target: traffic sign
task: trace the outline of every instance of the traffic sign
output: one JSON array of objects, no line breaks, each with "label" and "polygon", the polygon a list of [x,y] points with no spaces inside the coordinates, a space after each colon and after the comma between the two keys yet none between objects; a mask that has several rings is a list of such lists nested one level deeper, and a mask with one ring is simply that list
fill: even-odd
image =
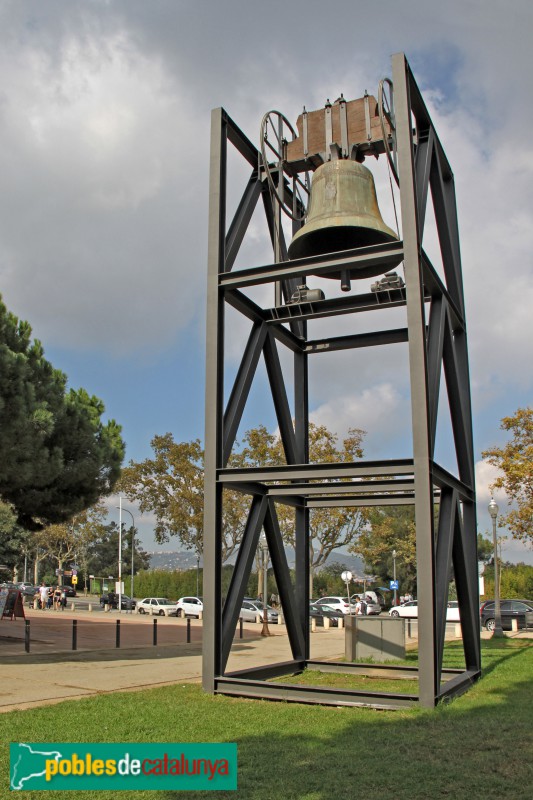
[{"label": "traffic sign", "polygon": [[390,589],[393,590],[398,590],[399,588],[399,581],[397,580],[390,580]]},{"label": "traffic sign", "polygon": [[78,581],[77,576],[73,576],[71,579],[71,581],[72,585],[76,585]]}]

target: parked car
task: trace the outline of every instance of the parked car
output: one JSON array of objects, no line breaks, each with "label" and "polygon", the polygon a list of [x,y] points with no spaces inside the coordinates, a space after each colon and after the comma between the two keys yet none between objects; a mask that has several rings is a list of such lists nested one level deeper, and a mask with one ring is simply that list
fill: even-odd
[{"label": "parked car", "polygon": [[[264,609],[263,603],[259,601],[252,601],[244,600],[242,604],[241,611],[238,617],[247,622],[255,622],[259,616],[261,622],[263,621]],[[267,605],[267,621],[277,625],[279,616],[277,611],[272,607]]]},{"label": "parked car", "polygon": [[32,600],[39,591],[39,587],[32,584],[26,583],[21,583],[16,586],[22,593],[24,597],[28,597]]},{"label": "parked car", "polygon": [[177,615],[177,602],[168,599],[163,597],[153,597],[151,598],[145,598],[137,603],[137,611],[141,614],[150,613],[161,616]]},{"label": "parked car", "polygon": [[[516,618],[519,629],[533,627],[533,601],[527,600],[511,599],[504,599],[500,600],[501,612],[502,628],[506,630],[512,630],[512,620]],[[487,631],[493,631],[495,626],[495,604],[494,600],[490,600],[483,603],[480,608],[481,625],[486,627]]]},{"label": "parked car", "polygon": [[70,597],[76,597],[77,593],[75,589],[71,586],[65,586],[60,586],[60,588],[63,592],[64,589],[67,598]]},{"label": "parked car", "polygon": [[[360,597],[365,602],[366,606],[366,615],[379,615],[382,610],[381,604],[370,595],[365,595],[361,594]],[[352,598],[352,603],[356,603],[355,597]]]},{"label": "parked car", "polygon": [[[389,615],[393,617],[412,618],[418,618],[418,600],[412,600],[390,609]],[[447,605],[446,622],[459,622],[460,620],[458,601],[449,601]]]},{"label": "parked car", "polygon": [[191,596],[179,598],[177,604],[177,616],[194,616],[200,619],[200,613],[203,613],[203,602],[201,598]]},{"label": "parked car", "polygon": [[309,614],[310,618],[315,620],[318,626],[324,626],[324,618],[328,618],[332,626],[338,627],[340,619],[344,620],[344,613],[341,611],[332,607],[322,604],[318,605],[312,602],[309,607]]},{"label": "parked car", "polygon": [[[103,594],[100,598],[100,606],[110,605],[112,609],[118,609],[119,594],[111,593],[107,594]],[[121,610],[126,610],[130,611],[136,609],[136,601],[123,593],[121,596]]]},{"label": "parked car", "polygon": [[315,603],[316,606],[324,605],[340,611],[344,614],[348,614],[355,611],[355,604],[351,604],[349,597],[333,596],[326,596],[318,599]]}]

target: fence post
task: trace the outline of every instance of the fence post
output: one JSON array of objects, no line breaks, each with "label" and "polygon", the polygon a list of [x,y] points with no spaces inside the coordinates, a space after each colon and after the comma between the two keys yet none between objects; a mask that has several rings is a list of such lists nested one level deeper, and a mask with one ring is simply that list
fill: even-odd
[{"label": "fence post", "polygon": [[73,620],[72,629],[72,651],[77,650],[77,620]]},{"label": "fence post", "polygon": [[190,618],[187,618],[187,635],[186,642],[189,643],[191,642],[191,622]]},{"label": "fence post", "polygon": [[158,619],[154,618],[153,623],[153,645],[156,646],[157,644],[157,620]]},{"label": "fence post", "polygon": [[30,620],[26,620],[25,623],[25,652],[28,653],[30,652]]},{"label": "fence post", "polygon": [[116,620],[116,648],[120,648],[120,620]]}]

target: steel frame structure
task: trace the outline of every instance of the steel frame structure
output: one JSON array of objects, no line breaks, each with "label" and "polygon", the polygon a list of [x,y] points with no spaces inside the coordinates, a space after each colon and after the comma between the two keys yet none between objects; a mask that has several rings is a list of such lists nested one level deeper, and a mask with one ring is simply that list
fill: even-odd
[{"label": "steel frame structure", "polygon": [[[203,687],[207,692],[338,705],[365,705],[393,708],[417,705],[428,707],[466,690],[480,675],[479,613],[474,468],[466,329],[453,174],[405,56],[399,52],[392,60],[403,241],[288,261],[277,206],[270,193],[258,151],[221,108],[212,112],[208,275],[205,466]],[[410,695],[339,690],[268,682],[311,666],[326,670],[363,671],[364,665],[320,664],[310,660],[309,618],[309,511],[314,507],[414,504],[415,509],[419,614],[418,695]],[[411,392],[413,457],[399,460],[328,464],[308,464],[308,360],[314,353],[407,342]],[[226,667],[242,602],[262,528],[265,532],[287,628],[293,660],[228,675]],[[227,466],[260,357],[264,358],[287,463],[279,467],[232,469]],[[406,286],[380,294],[356,294],[315,303],[277,304],[272,308],[260,306],[245,294],[246,287],[262,284],[278,285],[277,298],[288,300],[306,275],[326,275],[359,266],[386,269],[400,260],[404,262]],[[307,339],[307,320],[325,316],[369,312],[384,306],[405,306],[407,327],[317,340]],[[250,496],[250,510],[225,604],[221,596],[223,494],[229,488]],[[274,264],[238,270],[232,268],[255,208],[261,197],[274,248]],[[225,320],[226,303],[251,321],[251,330],[229,398],[224,408]],[[465,670],[442,669],[449,576],[453,564],[462,625]],[[458,468],[455,476],[434,461],[441,372],[444,372]],[[252,168],[250,178],[231,224],[226,228],[227,143],[231,143]],[[291,582],[276,511],[276,502],[295,506],[295,584]],[[429,191],[432,197],[445,277],[442,281],[421,245]],[[278,349],[282,344],[293,353],[294,421],[292,417]],[[437,527],[433,509],[440,503]]]}]

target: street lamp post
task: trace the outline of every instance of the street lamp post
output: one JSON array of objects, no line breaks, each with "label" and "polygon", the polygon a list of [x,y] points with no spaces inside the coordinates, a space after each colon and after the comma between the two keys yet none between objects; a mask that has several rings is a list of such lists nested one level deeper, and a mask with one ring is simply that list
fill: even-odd
[{"label": "street lamp post", "polygon": [[196,596],[199,597],[199,577],[200,559],[200,555],[198,551],[196,553],[197,566],[196,571]]},{"label": "street lamp post", "polygon": [[397,599],[396,576],[396,559],[397,553],[395,549],[394,548],[392,552],[393,564],[393,568],[394,592],[394,596],[393,603],[395,607],[397,604]]},{"label": "street lamp post", "polygon": [[266,539],[263,533],[260,538],[260,544],[262,552],[263,580],[263,625],[261,633],[261,636],[270,636],[268,625],[267,593],[267,585],[268,553],[268,547]]},{"label": "street lamp post", "polygon": [[351,613],[352,606],[351,601],[349,588],[349,584],[353,577],[350,571],[347,570],[342,572],[341,576],[341,580],[345,581],[347,594],[347,599]]},{"label": "street lamp post", "polygon": [[[120,506],[118,507],[121,513],[124,512],[128,513],[131,516],[132,520],[131,565],[131,599],[133,600],[134,592],[133,594],[134,572],[134,557],[135,545],[134,541],[135,535],[135,524],[134,517],[131,511],[122,507],[121,502],[121,498],[119,498]],[[121,567],[121,532],[119,535],[119,543],[120,557],[119,564]],[[120,528],[122,527],[121,516],[120,518]],[[121,578],[119,575],[119,582]],[[121,603],[119,607],[121,610]],[[118,571],[121,571],[120,567]],[[119,595],[119,601],[121,599]]]},{"label": "street lamp post", "polygon": [[493,531],[494,565],[494,587],[495,609],[495,625],[493,633],[493,637],[503,637],[504,635],[502,626],[501,613],[499,574],[497,539],[497,527],[496,525],[499,508],[493,497],[488,506],[489,513],[492,519]]}]

